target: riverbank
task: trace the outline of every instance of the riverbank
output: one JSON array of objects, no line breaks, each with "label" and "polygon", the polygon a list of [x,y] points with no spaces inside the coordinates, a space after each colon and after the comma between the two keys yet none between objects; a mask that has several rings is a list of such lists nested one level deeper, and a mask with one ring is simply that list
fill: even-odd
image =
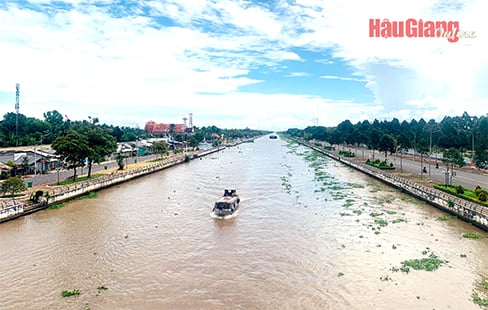
[{"label": "riverbank", "polygon": [[367,174],[389,185],[399,189],[407,193],[457,217],[482,229],[488,231],[488,208],[472,202],[464,200],[455,196],[425,185],[401,176],[394,172],[385,171],[371,166],[351,158],[339,155],[335,152],[321,148],[304,141],[293,139],[291,140],[310,148],[359,171]]},{"label": "riverbank", "polygon": [[[91,192],[100,190],[150,174],[196,159],[218,152],[226,148],[225,146],[199,152],[191,152],[173,155],[168,158],[156,161],[152,160],[130,164],[123,170],[118,170],[115,168],[103,171],[103,176],[67,185],[53,186],[48,184],[44,184],[31,188],[27,194],[25,199],[20,200],[6,199],[0,202],[0,223],[7,221],[48,208],[51,205],[67,201],[87,194]],[[28,198],[37,191],[42,191],[43,195],[38,203],[32,203]]]}]

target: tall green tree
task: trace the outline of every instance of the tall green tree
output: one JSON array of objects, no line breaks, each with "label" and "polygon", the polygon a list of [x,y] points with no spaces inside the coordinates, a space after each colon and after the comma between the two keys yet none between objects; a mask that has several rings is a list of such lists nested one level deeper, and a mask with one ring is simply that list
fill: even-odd
[{"label": "tall green tree", "polygon": [[394,138],[390,135],[388,134],[386,134],[382,136],[379,142],[378,147],[379,150],[384,152],[385,154],[385,158],[387,158],[387,154],[388,152],[392,153],[395,152],[396,148],[396,142]]},{"label": "tall green tree", "polygon": [[462,167],[466,165],[465,161],[461,153],[458,149],[454,148],[448,148],[450,149],[444,151],[443,153],[443,157],[445,162],[452,163],[460,167]]},{"label": "tall green tree", "polygon": [[167,142],[161,141],[155,141],[157,142],[153,142],[150,148],[154,153],[159,154],[160,154],[161,158],[163,157],[161,156],[168,154],[168,147],[166,143]]},{"label": "tall green tree", "polygon": [[66,165],[68,169],[74,169],[73,179],[76,179],[77,168],[85,165],[85,159],[91,155],[91,150],[89,146],[89,142],[87,136],[83,134],[77,132],[71,129],[67,134],[57,137],[53,142],[51,146],[55,151],[58,156],[59,154],[61,158]]},{"label": "tall green tree", "polygon": [[63,117],[60,112],[56,111],[58,110],[52,110],[54,111],[49,111],[44,113],[43,115],[46,123],[48,124],[50,133],[52,137],[56,137],[62,133],[64,126],[64,122]]},{"label": "tall green tree", "polygon": [[100,127],[96,126],[86,132],[89,148],[89,155],[87,156],[88,162],[88,178],[91,178],[92,164],[95,163],[100,164],[109,155],[113,153],[117,150],[117,145],[115,137],[111,136],[107,131]]}]

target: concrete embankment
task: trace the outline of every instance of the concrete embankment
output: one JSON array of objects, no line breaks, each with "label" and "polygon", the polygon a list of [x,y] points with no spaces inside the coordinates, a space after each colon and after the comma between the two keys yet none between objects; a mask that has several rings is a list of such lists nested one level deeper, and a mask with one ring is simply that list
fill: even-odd
[{"label": "concrete embankment", "polygon": [[99,177],[84,181],[62,186],[50,186],[47,191],[47,199],[41,198],[42,202],[34,204],[12,200],[13,199],[4,200],[0,206],[0,223],[47,208],[53,204],[62,202],[99,190],[112,186],[171,167],[188,161],[185,156],[189,156],[189,160],[200,158],[219,151],[225,149],[225,147],[220,147],[193,154],[181,154],[162,161],[154,162],[148,162],[147,165],[134,169],[130,169],[119,171],[115,171],[109,174]]},{"label": "concrete embankment", "polygon": [[465,200],[444,192],[407,179],[390,172],[382,170],[360,162],[339,155],[335,153],[299,140],[294,140],[297,142],[324,154],[357,170],[367,174],[385,183],[397,188],[422,200],[434,206],[460,218],[481,228],[488,231],[488,208],[472,202]]}]

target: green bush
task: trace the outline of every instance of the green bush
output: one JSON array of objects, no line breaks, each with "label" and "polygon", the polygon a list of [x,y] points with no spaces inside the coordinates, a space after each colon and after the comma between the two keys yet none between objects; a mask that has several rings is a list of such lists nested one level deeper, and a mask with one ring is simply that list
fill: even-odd
[{"label": "green bush", "polygon": [[488,200],[488,195],[484,192],[480,192],[477,197],[479,198],[477,199],[483,202],[487,202]]},{"label": "green bush", "polygon": [[478,196],[480,193],[484,193],[488,195],[488,191],[484,189],[483,189],[478,185],[475,190],[475,194]]},{"label": "green bush", "polygon": [[464,194],[464,189],[462,185],[458,185],[456,188],[456,192],[459,194]]},{"label": "green bush", "polygon": [[33,203],[37,203],[39,202],[39,198],[43,196],[44,194],[45,193],[41,190],[37,190],[36,192],[32,193],[30,197],[30,201],[35,202]]}]

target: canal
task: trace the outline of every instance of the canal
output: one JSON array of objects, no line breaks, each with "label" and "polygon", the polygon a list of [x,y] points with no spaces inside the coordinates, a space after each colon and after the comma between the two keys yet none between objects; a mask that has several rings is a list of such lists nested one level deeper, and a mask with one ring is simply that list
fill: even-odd
[{"label": "canal", "polygon": [[[488,241],[486,233],[341,164],[296,144],[264,137],[148,176],[98,192],[96,198],[74,201],[57,210],[45,210],[0,225],[0,302],[3,309],[329,309],[480,309],[473,301],[473,296],[487,297],[482,283],[488,279]],[[209,215],[214,203],[226,187],[236,187],[241,197],[241,207],[237,216],[227,220],[216,220]],[[416,259],[441,263],[435,271],[416,270],[412,267],[406,272],[405,262]],[[79,289],[80,295],[62,298],[61,291]]]}]

